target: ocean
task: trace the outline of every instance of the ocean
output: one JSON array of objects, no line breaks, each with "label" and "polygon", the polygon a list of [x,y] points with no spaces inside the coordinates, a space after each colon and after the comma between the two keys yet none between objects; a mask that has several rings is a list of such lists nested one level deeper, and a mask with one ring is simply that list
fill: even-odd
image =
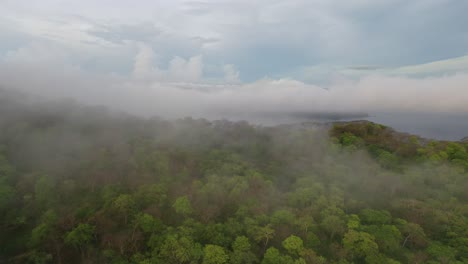
[{"label": "ocean", "polygon": [[456,141],[468,136],[468,113],[425,113],[403,112],[395,112],[391,113],[374,113],[363,119],[391,127],[397,131],[408,133],[431,139],[446,140]]}]

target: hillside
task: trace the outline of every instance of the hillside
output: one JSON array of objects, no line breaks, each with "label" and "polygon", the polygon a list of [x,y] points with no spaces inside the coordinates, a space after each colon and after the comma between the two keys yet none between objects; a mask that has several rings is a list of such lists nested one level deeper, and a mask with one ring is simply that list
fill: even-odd
[{"label": "hillside", "polygon": [[35,103],[9,95],[0,102],[0,262],[15,263],[260,263],[468,263],[468,143],[435,141],[397,132],[388,127],[366,121],[333,123],[325,126],[307,125],[265,127],[252,125],[245,122],[211,121],[189,118],[171,121],[156,118],[146,119],[110,112],[100,107],[86,107],[70,102]]}]

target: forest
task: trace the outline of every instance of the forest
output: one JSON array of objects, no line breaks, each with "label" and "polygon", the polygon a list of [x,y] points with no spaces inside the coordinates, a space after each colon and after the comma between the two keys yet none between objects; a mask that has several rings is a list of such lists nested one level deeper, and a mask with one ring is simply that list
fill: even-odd
[{"label": "forest", "polygon": [[97,263],[232,264],[379,263],[468,263],[468,142],[437,141],[397,132],[389,127],[365,121],[267,126],[221,120],[217,121],[189,118],[171,120],[138,117],[97,106],[85,106],[69,100],[39,102],[16,93],[0,91],[0,263]]}]

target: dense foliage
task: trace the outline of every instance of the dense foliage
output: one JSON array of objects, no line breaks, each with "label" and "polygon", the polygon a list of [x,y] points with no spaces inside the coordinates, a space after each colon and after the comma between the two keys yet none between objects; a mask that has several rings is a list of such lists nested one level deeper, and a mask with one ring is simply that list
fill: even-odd
[{"label": "dense foliage", "polygon": [[368,122],[341,123],[333,125],[306,125],[259,127],[240,122],[195,120],[189,118],[170,122],[158,119],[141,119],[125,115],[116,115],[99,108],[82,107],[69,102],[45,105],[29,103],[13,98],[0,101],[0,262],[23,263],[200,263],[208,264],[241,263],[283,264],[287,263],[468,263],[468,143],[430,141],[397,133],[386,127]]}]

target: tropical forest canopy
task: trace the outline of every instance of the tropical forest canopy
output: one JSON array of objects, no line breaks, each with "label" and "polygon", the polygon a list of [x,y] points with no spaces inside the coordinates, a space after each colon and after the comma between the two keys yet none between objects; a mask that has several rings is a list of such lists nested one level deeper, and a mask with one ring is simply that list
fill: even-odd
[{"label": "tropical forest canopy", "polygon": [[468,143],[434,141],[396,132],[388,127],[366,121],[328,124],[305,124],[268,127],[257,126],[244,122],[212,121],[188,118],[170,121],[157,118],[144,119],[114,112],[98,107],[83,106],[69,101],[38,103],[2,90],[0,99],[0,263],[132,263],[139,264],[162,263],[244,264],[363,263],[468,263]]}]

